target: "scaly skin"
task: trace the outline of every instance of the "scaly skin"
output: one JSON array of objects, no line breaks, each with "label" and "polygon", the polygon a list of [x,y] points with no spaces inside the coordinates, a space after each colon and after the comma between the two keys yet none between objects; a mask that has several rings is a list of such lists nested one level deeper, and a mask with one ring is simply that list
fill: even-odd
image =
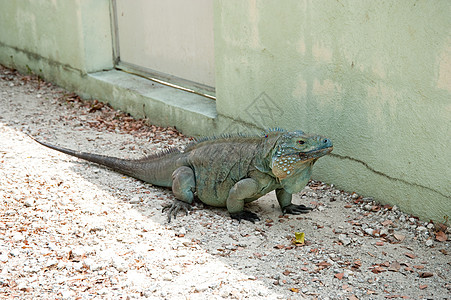
[{"label": "scaly skin", "polygon": [[226,207],[233,219],[253,221],[259,220],[257,215],[244,209],[245,203],[251,202],[273,190],[277,191],[276,196],[283,213],[296,214],[308,212],[312,209],[302,205],[296,205],[292,203],[292,194],[299,192],[304,188],[310,179],[313,165],[318,159],[332,151],[333,147],[331,141],[320,136],[308,135],[300,131],[287,132],[282,130],[271,130],[260,136],[245,136],[241,135],[207,138],[196,142],[188,146],[183,152],[173,149],[138,160],[129,160],[88,153],[80,152],[37,141],[40,145],[92,162],[106,166],[116,171],[158,186],[171,187],[177,200],[169,207],[168,222],[181,209],[188,212],[195,197],[207,205],[218,207]]}]

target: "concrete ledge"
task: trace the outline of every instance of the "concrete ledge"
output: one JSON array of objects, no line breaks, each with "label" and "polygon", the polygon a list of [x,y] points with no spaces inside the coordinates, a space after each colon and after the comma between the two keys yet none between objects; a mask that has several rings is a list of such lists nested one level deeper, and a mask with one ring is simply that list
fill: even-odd
[{"label": "concrete ledge", "polygon": [[116,108],[127,112],[136,117],[145,117],[150,119],[153,124],[164,126],[171,126],[179,128],[187,135],[203,135],[215,127],[215,121],[217,118],[216,105],[215,101],[198,95],[153,82],[149,80],[124,72],[116,70],[107,71],[92,73],[87,75],[86,84],[79,93],[83,96],[90,98],[97,98],[102,101],[109,103]]}]

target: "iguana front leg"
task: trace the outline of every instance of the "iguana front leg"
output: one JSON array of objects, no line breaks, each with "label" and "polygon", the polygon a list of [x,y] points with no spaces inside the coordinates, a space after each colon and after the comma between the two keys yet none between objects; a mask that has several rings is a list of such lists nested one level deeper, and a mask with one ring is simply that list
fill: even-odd
[{"label": "iguana front leg", "polygon": [[180,167],[173,172],[172,177],[172,191],[177,200],[175,200],[172,204],[167,206],[163,208],[163,211],[169,208],[168,215],[168,224],[171,220],[171,216],[174,216],[175,220],[177,213],[181,210],[185,210],[186,216],[191,208],[191,205],[194,199],[195,183],[195,178],[194,173],[192,169],[188,167]]},{"label": "iguana front leg", "polygon": [[276,196],[280,206],[283,214],[292,214],[297,215],[303,213],[307,213],[309,212],[313,209],[304,205],[300,205],[292,204],[292,194],[289,193],[283,189],[277,189],[276,192]]},{"label": "iguana front leg", "polygon": [[243,219],[249,221],[253,223],[257,220],[260,220],[256,214],[249,211],[244,211],[244,205],[245,199],[251,198],[257,194],[258,188],[258,184],[256,180],[250,178],[246,178],[239,181],[233,186],[229,192],[229,194],[226,205],[232,219],[236,219],[240,221]]}]

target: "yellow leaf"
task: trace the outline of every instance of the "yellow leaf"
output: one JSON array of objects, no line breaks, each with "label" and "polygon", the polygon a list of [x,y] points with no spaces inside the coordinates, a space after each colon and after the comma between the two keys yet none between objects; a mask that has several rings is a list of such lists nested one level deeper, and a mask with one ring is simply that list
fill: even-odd
[{"label": "yellow leaf", "polygon": [[305,240],[304,241],[305,237],[305,233],[303,232],[295,232],[295,243],[298,244],[304,244]]}]

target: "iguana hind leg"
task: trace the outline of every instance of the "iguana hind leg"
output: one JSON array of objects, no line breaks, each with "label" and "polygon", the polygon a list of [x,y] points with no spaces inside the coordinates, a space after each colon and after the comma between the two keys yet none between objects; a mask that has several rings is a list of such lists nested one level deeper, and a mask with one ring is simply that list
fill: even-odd
[{"label": "iguana hind leg", "polygon": [[177,169],[173,172],[172,177],[172,191],[177,200],[170,205],[163,208],[163,211],[169,208],[168,215],[168,224],[171,220],[171,215],[175,219],[178,212],[181,210],[185,211],[186,216],[191,208],[191,205],[194,199],[195,183],[195,178],[193,170],[190,168],[185,166]]},{"label": "iguana hind leg", "polygon": [[250,178],[246,178],[239,181],[230,189],[227,201],[227,208],[232,218],[241,221],[242,219],[247,220],[253,223],[257,220],[260,220],[258,216],[254,213],[244,210],[244,205],[245,199],[252,198],[257,194],[258,190],[258,184],[255,180]]},{"label": "iguana hind leg", "polygon": [[300,205],[292,204],[292,194],[289,193],[283,189],[277,189],[276,192],[276,196],[280,206],[283,214],[292,214],[297,215],[303,213],[307,213],[309,212],[313,209],[304,205]]}]

